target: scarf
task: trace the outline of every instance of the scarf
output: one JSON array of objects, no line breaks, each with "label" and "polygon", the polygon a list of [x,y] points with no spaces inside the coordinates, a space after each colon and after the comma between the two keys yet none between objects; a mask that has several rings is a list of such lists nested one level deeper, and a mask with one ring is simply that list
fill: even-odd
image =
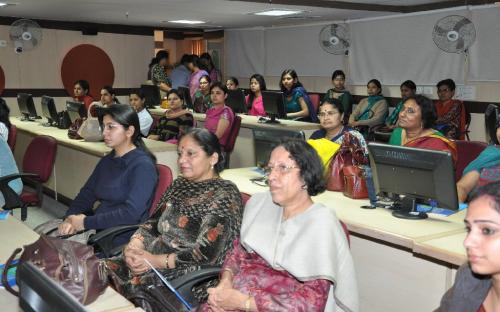
[{"label": "scarf", "polygon": [[491,167],[500,163],[500,145],[490,145],[484,150],[479,155],[476,159],[475,159],[464,169],[463,174],[464,175],[472,171],[480,171],[484,168]]},{"label": "scarf", "polygon": [[401,100],[396,106],[394,110],[385,120],[386,125],[394,125],[397,123],[399,116],[399,114],[403,106],[403,100]]},{"label": "scarf", "polygon": [[370,116],[369,112],[370,112],[375,104],[379,101],[383,99],[384,99],[384,97],[380,95],[371,95],[369,96],[368,97],[368,105],[364,111],[357,117],[356,121],[365,120],[367,120],[371,118],[373,116]]}]

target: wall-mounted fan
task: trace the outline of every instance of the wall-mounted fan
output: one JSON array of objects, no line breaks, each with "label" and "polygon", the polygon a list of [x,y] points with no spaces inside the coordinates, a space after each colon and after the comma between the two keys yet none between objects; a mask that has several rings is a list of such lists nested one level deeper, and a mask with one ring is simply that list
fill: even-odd
[{"label": "wall-mounted fan", "polygon": [[433,39],[438,48],[446,52],[453,53],[466,53],[469,47],[475,42],[476,32],[474,25],[470,20],[463,16],[457,15],[449,15],[437,21],[433,30]]},{"label": "wall-mounted fan", "polygon": [[25,51],[31,50],[35,47],[41,42],[42,38],[42,31],[39,25],[34,21],[27,19],[21,19],[13,22],[11,26],[9,35],[14,45],[15,51],[17,53],[21,53]]},{"label": "wall-mounted fan", "polygon": [[340,55],[344,54],[347,55],[350,44],[349,39],[349,33],[346,27],[342,25],[338,24],[332,24],[326,26],[322,28],[319,34],[319,43],[322,48],[327,52],[333,54]]}]

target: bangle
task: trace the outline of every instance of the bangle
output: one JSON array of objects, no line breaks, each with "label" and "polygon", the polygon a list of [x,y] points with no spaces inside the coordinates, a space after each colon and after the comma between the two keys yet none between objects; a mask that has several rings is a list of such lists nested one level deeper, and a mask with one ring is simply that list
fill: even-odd
[{"label": "bangle", "polygon": [[249,312],[250,311],[251,299],[252,297],[249,295],[245,302],[245,312]]},{"label": "bangle", "polygon": [[225,268],[224,267],[223,272],[225,271],[229,272],[234,278],[234,274],[233,271],[229,268]]},{"label": "bangle", "polygon": [[165,263],[166,270],[167,269],[169,269],[168,258],[169,260],[169,254],[166,254]]}]

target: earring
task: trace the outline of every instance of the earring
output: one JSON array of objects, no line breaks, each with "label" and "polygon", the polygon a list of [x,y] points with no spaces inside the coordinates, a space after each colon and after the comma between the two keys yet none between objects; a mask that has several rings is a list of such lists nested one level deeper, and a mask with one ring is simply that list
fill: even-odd
[{"label": "earring", "polygon": [[214,165],[212,163],[211,168],[212,171],[214,169]]}]

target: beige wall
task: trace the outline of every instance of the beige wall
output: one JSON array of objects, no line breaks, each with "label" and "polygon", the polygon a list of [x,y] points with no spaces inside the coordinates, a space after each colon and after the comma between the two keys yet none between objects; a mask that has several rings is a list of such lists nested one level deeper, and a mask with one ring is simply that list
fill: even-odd
[{"label": "beige wall", "polygon": [[[119,88],[139,87],[142,82],[147,79],[147,66],[154,55],[154,41],[153,36],[146,36],[100,33],[95,36],[85,36],[77,31],[43,29],[43,38],[40,44],[31,51],[27,51],[21,54],[16,54],[10,40],[8,46],[0,49],[0,62],[6,77],[6,88],[39,89],[47,88],[54,89],[63,88],[60,72],[62,60],[68,51],[75,46],[81,44],[92,44],[104,50],[108,55],[113,63],[115,74],[114,87]],[[13,115],[19,114],[15,98],[6,98]],[[10,26],[0,26],[0,39],[8,38]],[[62,109],[67,98],[55,98],[58,109]],[[40,99],[35,99],[35,106],[39,106]],[[121,100],[126,98],[120,96]]]}]

